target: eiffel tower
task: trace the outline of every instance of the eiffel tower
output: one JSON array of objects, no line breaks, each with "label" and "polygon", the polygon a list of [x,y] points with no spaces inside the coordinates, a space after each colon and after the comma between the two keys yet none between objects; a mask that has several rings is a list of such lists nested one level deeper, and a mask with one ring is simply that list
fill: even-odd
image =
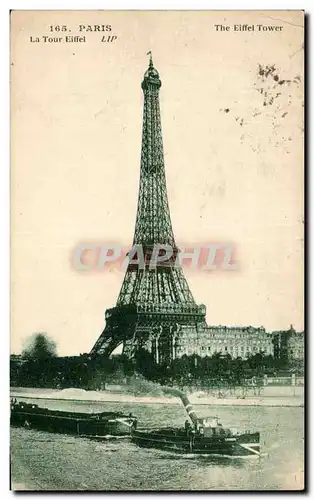
[{"label": "eiffel tower", "polygon": [[[141,268],[130,260],[126,272],[116,306],[107,310],[105,314],[106,326],[92,349],[91,354],[107,356],[119,345],[123,342],[123,353],[132,359],[137,349],[144,348],[153,354],[155,362],[168,364],[180,354],[180,345],[199,339],[198,332],[206,332],[205,305],[196,305],[181,267],[174,264],[178,253],[172,227],[167,195],[159,99],[159,93],[161,82],[158,71],[154,67],[151,52],[149,66],[144,75],[142,86],[144,101],[140,180],[137,214],[133,244],[142,246],[146,265]],[[172,246],[173,254],[165,263],[152,269],[149,264],[155,244]]]}]

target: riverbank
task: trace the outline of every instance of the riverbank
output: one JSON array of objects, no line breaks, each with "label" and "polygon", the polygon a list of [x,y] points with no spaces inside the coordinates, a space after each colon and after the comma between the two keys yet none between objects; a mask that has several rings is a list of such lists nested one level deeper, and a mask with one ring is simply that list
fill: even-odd
[{"label": "riverbank", "polygon": [[[12,387],[10,391],[10,396],[19,399],[32,399],[81,401],[90,402],[111,402],[153,404],[180,405],[182,404],[178,397],[171,397],[160,395],[149,394],[141,395],[136,395],[128,393],[109,391],[89,391],[82,389],[77,389],[73,388],[60,390],[61,389],[46,389],[32,388]],[[304,407],[303,394],[294,395],[286,397],[261,395],[241,397],[230,396],[224,397],[216,397],[208,395],[202,391],[189,394],[190,401],[195,405],[228,406],[249,406],[284,407]]]}]

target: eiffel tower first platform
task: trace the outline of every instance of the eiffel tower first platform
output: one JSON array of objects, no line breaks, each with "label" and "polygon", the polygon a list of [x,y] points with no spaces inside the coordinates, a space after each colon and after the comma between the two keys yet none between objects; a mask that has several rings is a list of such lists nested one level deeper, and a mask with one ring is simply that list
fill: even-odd
[{"label": "eiffel tower first platform", "polygon": [[[205,305],[196,305],[181,267],[174,264],[178,251],[175,242],[171,221],[167,195],[162,135],[159,100],[159,93],[161,82],[158,71],[154,68],[151,53],[149,66],[144,75],[142,86],[144,99],[140,181],[137,214],[133,245],[142,245],[145,263],[142,268],[129,262],[116,306],[107,310],[105,314],[106,325],[90,354],[108,356],[119,345],[123,342],[123,353],[132,358],[138,348],[144,348],[153,354],[155,362],[168,364],[181,354],[182,346],[194,343],[202,343],[206,336]],[[173,256],[164,265],[153,268],[148,264],[155,244],[168,245],[173,248]]]}]

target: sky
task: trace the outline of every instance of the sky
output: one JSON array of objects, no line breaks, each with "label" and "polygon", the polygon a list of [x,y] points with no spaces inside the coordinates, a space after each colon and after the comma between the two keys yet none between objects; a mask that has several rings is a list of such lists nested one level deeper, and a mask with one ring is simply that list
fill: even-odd
[{"label": "sky", "polygon": [[[142,108],[143,104],[141,82],[148,63],[147,53],[150,49],[162,82],[160,98],[168,195],[174,233],[178,245],[231,242],[235,245],[239,266],[236,271],[215,271],[185,270],[186,276],[196,302],[206,304],[208,324],[264,326],[269,331],[289,328],[291,324],[298,330],[303,329],[303,16],[300,12],[238,12],[104,12],[13,12],[11,29],[11,351],[20,353],[26,339],[35,332],[45,332],[56,341],[59,355],[73,355],[89,351],[104,328],[104,311],[115,305],[123,279],[123,271],[116,268],[101,272],[80,272],[73,267],[73,251],[81,242],[114,243],[128,247],[132,243],[136,213],[140,167]],[[64,37],[62,32],[50,32],[50,28],[63,25],[74,35],[86,36],[85,43],[44,42],[43,36]],[[108,32],[84,31],[88,25],[112,25],[110,36],[118,36],[113,42],[101,42]],[[257,31],[257,25],[283,26],[279,31]],[[255,31],[233,31],[234,24],[255,26]],[[215,24],[230,26],[230,31],[217,31]]]}]

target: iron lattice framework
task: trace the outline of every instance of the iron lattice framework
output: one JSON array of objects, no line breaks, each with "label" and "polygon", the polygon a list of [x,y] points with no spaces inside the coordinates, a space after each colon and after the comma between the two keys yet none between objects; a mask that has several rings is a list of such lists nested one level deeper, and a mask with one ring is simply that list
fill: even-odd
[{"label": "iron lattice framework", "polygon": [[[150,62],[142,83],[144,98],[143,125],[140,182],[137,213],[133,245],[141,245],[145,259],[145,265],[143,269],[129,262],[116,306],[106,311],[106,327],[90,353],[108,355],[123,341],[123,352],[132,358],[137,348],[144,347],[153,353],[156,362],[169,362],[176,357],[176,343],[182,329],[201,330],[206,326],[205,317],[206,310],[204,305],[196,305],[181,267],[173,266],[178,252],[175,242],[171,221],[167,195],[159,99],[159,90],[161,86],[159,74],[154,67],[150,54]],[[173,250],[173,255],[165,265],[152,268],[149,265],[153,249],[156,244],[170,245]]]}]

